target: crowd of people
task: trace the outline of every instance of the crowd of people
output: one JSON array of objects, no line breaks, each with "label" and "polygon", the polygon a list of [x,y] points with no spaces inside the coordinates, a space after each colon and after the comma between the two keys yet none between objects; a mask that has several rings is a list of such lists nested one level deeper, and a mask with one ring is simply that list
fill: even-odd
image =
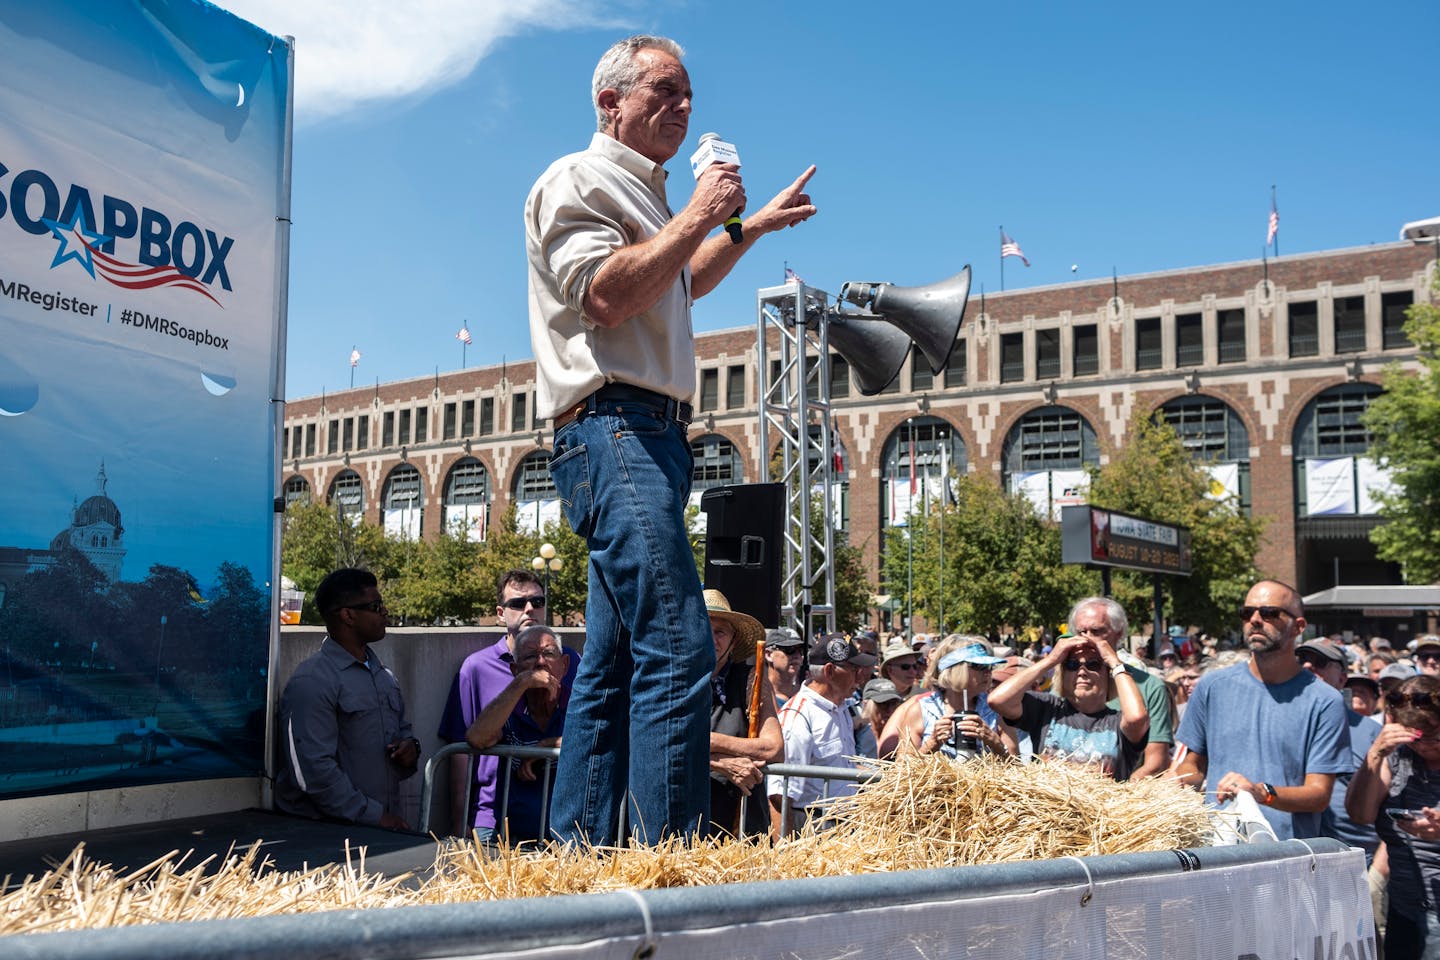
[{"label": "crowd of people", "polygon": [[[1302,598],[1290,586],[1266,579],[1251,587],[1236,621],[1239,649],[1221,650],[1212,639],[1179,626],[1141,646],[1133,643],[1124,609],[1102,596],[1078,599],[1061,634],[1018,648],[973,635],[882,637],[868,631],[804,637],[764,626],[698,582],[685,519],[693,467],[688,438],[696,380],[690,305],[716,287],[760,237],[803,223],[818,212],[806,190],[813,166],[751,214],[736,159],[694,159],[695,190],[677,213],[666,200],[666,165],[686,139],[693,92],[678,43],[640,35],[612,45],[595,68],[592,95],[597,127],[587,149],[560,158],[536,180],[524,208],[537,417],[554,421],[551,473],[567,520],[589,549],[585,644],[570,650],[544,622],[545,588],[527,569],[501,577],[496,612],[506,633],[463,661],[438,734],[482,751],[505,743],[511,750],[455,760],[454,832],[513,842],[550,836],[602,846],[700,834],[784,836],[809,821],[823,828],[827,800],[854,791],[856,764],[909,752],[960,764],[981,753],[1026,762],[1086,763],[1119,780],[1170,775],[1224,803],[1248,793],[1277,838],[1334,835],[1367,849],[1377,894],[1388,886],[1392,958],[1440,955],[1440,817],[1430,779],[1440,763],[1440,638],[1424,638],[1405,660],[1381,640],[1360,648],[1339,638],[1307,640]],[[280,704],[281,764],[275,802],[289,813],[406,829],[396,802],[399,781],[415,773],[419,756],[398,683],[369,646],[384,637],[387,613],[373,576],[349,569],[332,574],[314,594],[329,635],[287,685]],[[561,747],[553,779],[536,761],[554,744]],[[787,777],[773,768],[779,761],[815,769]]]},{"label": "crowd of people", "polygon": [[[869,631],[825,634],[807,643],[791,630],[767,629],[714,589],[703,593],[715,657],[709,680],[708,807],[704,833],[781,838],[811,821],[823,829],[827,802],[855,790],[864,761],[912,753],[962,763],[982,754],[1024,762],[1085,763],[1119,780],[1166,775],[1201,790],[1219,806],[1249,793],[1276,839],[1331,836],[1363,850],[1389,957],[1424,956],[1438,944],[1435,899],[1440,892],[1440,637],[1424,636],[1398,651],[1384,638],[1308,637],[1300,595],[1286,584],[1264,580],[1252,586],[1239,613],[1239,640],[1226,648],[1179,630],[1155,640],[1130,635],[1124,609],[1104,596],[1077,601],[1062,632],[1021,651],[979,635],[881,637]],[[364,570],[338,570],[315,593],[328,630],[319,650],[296,669],[280,698],[277,808],[298,815],[408,830],[400,814],[399,783],[417,771],[421,748],[408,722],[402,689],[370,646],[384,638],[388,614],[374,577]],[[505,633],[464,660],[454,679],[437,735],[480,751],[498,745],[538,749],[561,746],[584,650],[568,647],[544,621],[544,585],[527,569],[503,574],[495,613]],[[545,750],[455,755],[451,833],[513,844],[547,838],[560,798]],[[787,775],[770,769],[779,763],[836,770]],[[1194,641],[1182,658],[1173,646],[1180,637]]]}]

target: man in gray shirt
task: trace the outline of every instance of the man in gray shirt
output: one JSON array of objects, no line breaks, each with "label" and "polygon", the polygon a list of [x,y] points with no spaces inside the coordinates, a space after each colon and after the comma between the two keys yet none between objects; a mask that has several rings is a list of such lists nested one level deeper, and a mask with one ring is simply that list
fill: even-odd
[{"label": "man in gray shirt", "polygon": [[276,777],[275,806],[286,813],[318,819],[327,818],[399,830],[410,829],[400,815],[399,783],[416,772],[420,750],[405,714],[404,702],[396,677],[368,647],[385,637],[388,613],[372,573],[356,569],[340,569],[327,576],[317,588],[314,601],[326,623],[328,633],[318,652],[301,663],[288,681],[280,701],[279,730],[282,765]]},{"label": "man in gray shirt", "polygon": [[531,338],[537,366],[537,415],[555,420],[551,473],[571,527],[587,539],[590,557],[586,647],[570,704],[550,819],[561,838],[614,844],[622,797],[631,797],[628,823],[641,841],[697,832],[708,816],[710,678],[715,665],[713,640],[684,520],[693,467],[687,434],[696,379],[690,302],[714,289],[759,237],[810,218],[817,210],[803,191],[814,166],[742,223],[743,238],[714,231],[746,203],[737,163],[713,162],[701,168],[690,202],[673,214],[666,199],[664,166],[686,140],[692,93],[680,46],[665,38],[639,36],[618,42],[600,59],[591,85],[598,129],[587,150],[560,158],[537,180],[525,204]]}]

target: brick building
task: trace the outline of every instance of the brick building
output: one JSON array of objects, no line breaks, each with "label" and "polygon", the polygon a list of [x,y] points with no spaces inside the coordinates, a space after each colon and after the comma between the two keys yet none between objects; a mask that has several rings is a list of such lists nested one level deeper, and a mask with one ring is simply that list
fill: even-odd
[{"label": "brick building", "polygon": [[[1133,410],[1162,410],[1191,448],[1210,462],[1217,484],[1269,522],[1259,560],[1262,569],[1311,593],[1337,584],[1399,583],[1399,570],[1376,559],[1366,535],[1375,522],[1368,492],[1376,481],[1359,416],[1377,393],[1383,367],[1395,361],[1414,368],[1415,352],[1400,329],[1410,304],[1429,301],[1437,256],[1432,243],[1395,243],[1209,266],[1005,292],[972,299],[947,369],[935,376],[913,358],[880,396],[862,397],[842,357],[832,360],[832,397],[845,486],[841,500],[852,543],[863,546],[873,576],[898,491],[908,491],[910,466],[938,491],[941,468],[983,472],[1053,508],[1068,498],[1084,465],[1102,463],[1120,443]],[[429,536],[461,518],[477,526],[516,501],[529,521],[559,518],[546,463],[550,424],[534,420],[534,364],[526,362],[392,382],[287,403],[282,474],[287,498],[317,492],[397,531]],[[696,487],[762,479],[758,437],[755,317],[737,317],[737,328],[698,336],[698,390],[691,436],[696,456]]]}]

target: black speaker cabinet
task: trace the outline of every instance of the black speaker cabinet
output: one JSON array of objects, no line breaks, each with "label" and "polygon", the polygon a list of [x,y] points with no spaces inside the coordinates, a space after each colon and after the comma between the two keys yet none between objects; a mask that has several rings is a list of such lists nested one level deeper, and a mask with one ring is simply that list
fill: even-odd
[{"label": "black speaker cabinet", "polygon": [[706,551],[704,586],[722,591],[734,609],[754,617],[768,629],[779,626],[781,601],[780,593],[782,532],[785,506],[785,487],[780,482],[713,487],[702,492],[700,508],[707,514]]}]

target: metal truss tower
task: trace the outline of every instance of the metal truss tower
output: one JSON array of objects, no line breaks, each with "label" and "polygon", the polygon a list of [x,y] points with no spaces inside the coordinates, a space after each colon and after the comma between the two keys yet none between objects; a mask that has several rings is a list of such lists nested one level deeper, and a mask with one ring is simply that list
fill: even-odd
[{"label": "metal truss tower", "polygon": [[772,432],[778,436],[778,481],[784,484],[786,509],[782,527],[781,624],[795,629],[808,643],[818,628],[827,634],[836,630],[834,531],[835,438],[831,402],[831,356],[828,340],[829,295],[795,280],[785,285],[758,290],[757,380],[760,389],[758,478],[773,477],[772,464],[764,462],[772,450]]}]

